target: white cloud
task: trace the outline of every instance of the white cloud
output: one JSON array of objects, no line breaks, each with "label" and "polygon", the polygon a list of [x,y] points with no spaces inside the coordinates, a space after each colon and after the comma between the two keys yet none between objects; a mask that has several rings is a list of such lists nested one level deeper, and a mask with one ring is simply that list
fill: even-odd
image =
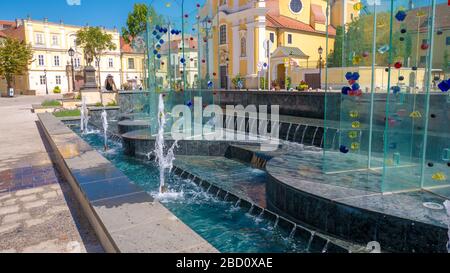
[{"label": "white cloud", "polygon": [[66,0],[67,4],[71,6],[80,6],[81,4],[81,0]]}]

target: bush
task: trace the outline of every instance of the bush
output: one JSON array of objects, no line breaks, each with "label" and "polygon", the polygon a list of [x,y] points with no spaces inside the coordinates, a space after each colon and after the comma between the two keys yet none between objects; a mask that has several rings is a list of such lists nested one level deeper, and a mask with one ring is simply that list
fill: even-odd
[{"label": "bush", "polygon": [[98,102],[93,106],[98,107],[103,107],[104,105],[100,102]]},{"label": "bush", "polygon": [[244,88],[245,84],[245,78],[243,77],[239,74],[237,74],[232,80],[232,82],[233,84],[236,89],[240,89]]},{"label": "bush", "polygon": [[261,77],[260,80],[260,85],[259,85],[261,89],[265,90],[268,89],[268,82],[265,77]]},{"label": "bush", "polygon": [[118,106],[117,102],[114,100],[110,101],[108,104],[107,102],[107,107],[111,107]]},{"label": "bush", "polygon": [[79,109],[74,109],[76,110],[64,110],[55,112],[52,114],[56,117],[77,117],[81,116],[81,113]]},{"label": "bush", "polygon": [[60,101],[54,100],[48,100],[44,101],[41,105],[44,107],[60,107],[62,105]]},{"label": "bush", "polygon": [[309,86],[305,81],[301,81],[301,82],[298,87],[299,90],[302,91],[308,90]]},{"label": "bush", "polygon": [[53,89],[53,93],[56,94],[60,94],[61,92],[61,88],[58,86],[57,86]]},{"label": "bush", "polygon": [[78,93],[75,98],[77,100],[82,100],[82,96],[81,93]]},{"label": "bush", "polygon": [[291,77],[287,77],[286,82],[286,90],[290,90],[292,86],[292,81]]}]

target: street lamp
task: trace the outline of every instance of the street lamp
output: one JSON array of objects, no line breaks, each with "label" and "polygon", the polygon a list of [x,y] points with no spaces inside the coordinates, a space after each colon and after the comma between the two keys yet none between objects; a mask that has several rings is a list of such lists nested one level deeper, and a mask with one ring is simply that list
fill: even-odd
[{"label": "street lamp", "polygon": [[45,68],[44,70],[45,83],[46,87],[46,95],[49,95],[48,88],[47,72],[47,71]]},{"label": "street lamp", "polygon": [[226,60],[226,90],[229,90],[229,70],[228,72],[229,68],[229,57],[227,57]]},{"label": "street lamp", "polygon": [[323,48],[320,46],[318,49],[318,53],[320,57],[319,60],[319,89],[321,89],[321,84],[322,68],[322,60]]},{"label": "street lamp", "polygon": [[75,54],[75,52],[73,48],[71,48],[68,50],[68,54],[71,58],[71,64],[72,80],[72,84],[73,92],[75,92],[75,88],[74,71],[74,63],[73,58]]}]

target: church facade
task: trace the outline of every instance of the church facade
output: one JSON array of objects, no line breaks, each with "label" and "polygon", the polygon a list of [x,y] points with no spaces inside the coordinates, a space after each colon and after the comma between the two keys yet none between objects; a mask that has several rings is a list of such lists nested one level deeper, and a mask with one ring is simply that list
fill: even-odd
[{"label": "church facade", "polygon": [[319,0],[208,0],[202,9],[200,16],[208,19],[211,23],[211,35],[205,38],[205,42],[209,43],[209,50],[203,54],[210,60],[207,64],[210,78],[214,78],[215,85],[219,88],[232,89],[237,87],[232,84],[232,79],[238,77],[245,79],[245,89],[267,89],[270,82],[270,88],[288,89],[297,87],[301,81],[311,81],[310,86],[320,85],[320,67],[324,65],[327,54],[333,49],[336,32],[336,27],[344,25],[359,14],[352,8],[359,0],[335,0],[330,2],[329,15],[327,20],[327,1]]}]

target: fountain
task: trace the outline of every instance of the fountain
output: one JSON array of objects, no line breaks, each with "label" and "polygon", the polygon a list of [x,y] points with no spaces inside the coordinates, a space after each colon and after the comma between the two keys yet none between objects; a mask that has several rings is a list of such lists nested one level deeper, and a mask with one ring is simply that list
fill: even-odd
[{"label": "fountain", "polygon": [[172,171],[173,166],[173,162],[175,159],[174,153],[174,149],[178,147],[177,141],[175,141],[171,148],[166,153],[164,152],[165,146],[164,130],[166,123],[166,118],[164,102],[163,96],[161,93],[159,97],[158,112],[158,126],[159,124],[158,133],[156,136],[155,146],[155,150],[147,156],[150,157],[153,153],[155,156],[155,160],[158,164],[160,175],[160,184],[159,193],[163,194],[167,192],[167,188],[165,184],[165,174],[166,170]]},{"label": "fountain", "polygon": [[107,134],[108,128],[108,120],[107,113],[105,109],[104,108],[101,115],[103,127],[104,139],[104,150],[107,151],[108,149],[108,143],[107,145],[108,138]]},{"label": "fountain", "polygon": [[80,111],[81,116],[81,120],[80,124],[81,132],[84,134],[88,133],[88,125],[89,119],[87,106],[86,101],[86,97],[83,97],[82,99],[82,103]]}]

